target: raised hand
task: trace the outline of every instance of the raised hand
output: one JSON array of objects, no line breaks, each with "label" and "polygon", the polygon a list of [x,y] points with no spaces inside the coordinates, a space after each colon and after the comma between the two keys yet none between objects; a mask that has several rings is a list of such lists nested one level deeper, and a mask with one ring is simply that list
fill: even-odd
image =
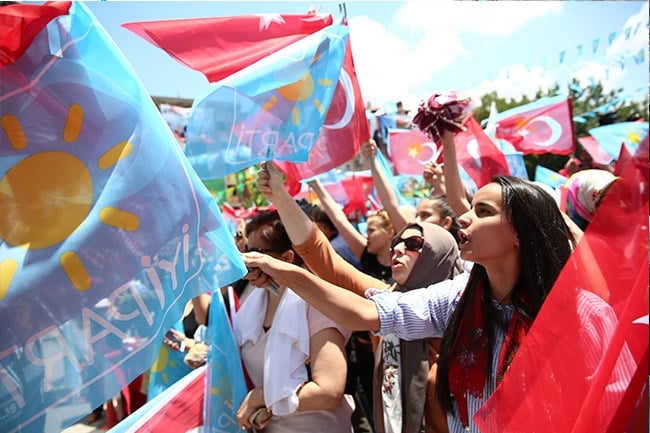
[{"label": "raised hand", "polygon": [[374,158],[376,157],[377,151],[377,147],[376,143],[373,139],[369,139],[371,140],[366,141],[361,145],[360,149],[360,153],[363,157],[369,161]]},{"label": "raised hand", "polygon": [[279,195],[289,196],[289,195],[284,184],[283,174],[271,160],[260,164],[261,169],[257,173],[258,189],[270,202],[276,202]]}]

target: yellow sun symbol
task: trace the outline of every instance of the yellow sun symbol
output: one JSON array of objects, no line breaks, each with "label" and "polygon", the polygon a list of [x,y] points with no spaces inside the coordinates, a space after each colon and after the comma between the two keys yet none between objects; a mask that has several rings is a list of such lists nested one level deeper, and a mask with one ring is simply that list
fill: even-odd
[{"label": "yellow sun symbol", "polygon": [[[93,206],[93,181],[87,164],[75,156],[64,151],[53,150],[30,155],[11,167],[0,180],[0,234],[0,238],[9,245],[30,250],[48,248],[66,240],[86,219]],[[64,251],[59,258],[60,264],[75,290],[86,291],[92,286],[92,280],[78,254],[73,251]],[[136,231],[139,225],[138,215],[110,207],[100,209],[99,218],[106,225],[129,231]],[[10,114],[0,116],[0,124],[13,150],[28,149],[28,139],[18,119]],[[84,112],[80,105],[74,103],[69,107],[62,135],[63,142],[71,144],[76,141],[82,129]],[[131,153],[132,144],[127,140],[117,144],[101,155],[97,162],[99,169],[106,170]],[[10,258],[0,261],[0,301],[4,298],[19,268],[17,260]]]},{"label": "yellow sun symbol", "polygon": [[[277,89],[278,94],[288,101],[295,102],[301,102],[307,99],[313,95],[315,87],[314,79],[310,71],[307,71],[301,78],[294,82]],[[295,126],[300,125],[300,110],[298,106],[294,106],[291,111],[291,123]],[[263,110],[270,111],[278,102],[278,97],[274,94],[263,106]],[[319,112],[323,116],[327,113],[321,101],[316,98],[311,103]],[[334,83],[330,78],[318,78],[315,83],[325,87],[332,87]],[[320,58],[322,54],[318,53],[311,59],[311,65],[317,62]]]},{"label": "yellow sun symbol", "polygon": [[164,383],[169,383],[169,379],[168,374],[164,371],[168,365],[172,368],[178,366],[174,360],[170,360],[169,357],[170,350],[166,345],[162,345],[158,356],[156,360],[152,366],[150,370],[154,373],[162,373],[161,376]]}]

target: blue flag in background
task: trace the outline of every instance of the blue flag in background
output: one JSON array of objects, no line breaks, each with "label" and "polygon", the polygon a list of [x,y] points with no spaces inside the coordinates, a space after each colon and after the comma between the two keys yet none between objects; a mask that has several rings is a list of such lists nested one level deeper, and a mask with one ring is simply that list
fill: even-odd
[{"label": "blue flag in background", "polygon": [[208,336],[209,345],[208,360],[208,372],[206,380],[206,396],[204,404],[205,433],[235,433],[240,431],[237,421],[236,412],[248,392],[245,381],[238,347],[235,341],[221,293],[213,294],[209,313]]},{"label": "blue flag in background", "polygon": [[335,91],[343,62],[348,34],[348,26],[332,25],[303,38],[221,81],[210,85],[194,102],[188,125],[187,140],[185,152],[201,179],[211,179],[223,177],[257,163],[272,159],[296,162],[307,161],[309,152],[316,143]]},{"label": "blue flag in background", "polygon": [[567,180],[567,178],[556,172],[541,165],[537,165],[535,175],[535,181],[546,185],[554,189],[557,189],[565,184]]},{"label": "blue flag in background", "polygon": [[618,158],[621,148],[622,143],[625,143],[630,153],[634,154],[642,140],[648,133],[648,122],[621,122],[598,127],[589,130],[590,135],[595,138],[599,145],[614,158]]},{"label": "blue flag in background", "polygon": [[[159,351],[163,333],[180,318],[187,300],[207,290],[206,284],[224,286],[247,273],[213,198],[192,170],[172,134],[127,61],[82,2],[72,2],[69,13],[51,21],[35,38],[27,51],[14,62],[0,68],[0,272],[0,432],[58,432],[92,411],[151,366]],[[201,284],[209,260],[220,265],[214,280]]]}]

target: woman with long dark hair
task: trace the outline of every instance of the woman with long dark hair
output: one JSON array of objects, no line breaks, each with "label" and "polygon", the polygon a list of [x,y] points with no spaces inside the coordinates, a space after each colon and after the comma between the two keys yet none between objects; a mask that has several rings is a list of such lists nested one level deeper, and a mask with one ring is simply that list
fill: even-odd
[{"label": "woman with long dark hair", "polygon": [[438,397],[446,412],[450,432],[479,431],[472,423],[472,416],[495,389],[524,338],[574,246],[574,240],[553,198],[541,188],[527,181],[502,175],[480,189],[473,198],[470,210],[459,217],[461,258],[474,262],[472,271],[422,289],[398,292],[368,288],[365,299],[331,284],[301,269],[259,254],[245,255],[246,265],[253,269],[246,277],[261,287],[272,281],[292,287],[296,293],[329,317],[347,328],[372,330],[379,334],[393,333],[406,340],[443,336],[438,373]]}]

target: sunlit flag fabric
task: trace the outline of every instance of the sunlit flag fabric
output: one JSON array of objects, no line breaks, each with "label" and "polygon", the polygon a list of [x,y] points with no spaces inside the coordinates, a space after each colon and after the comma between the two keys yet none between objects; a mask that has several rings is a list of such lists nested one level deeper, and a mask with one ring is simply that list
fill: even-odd
[{"label": "sunlit flag fabric", "polygon": [[396,170],[398,174],[422,175],[425,164],[432,160],[436,160],[439,154],[436,144],[430,139],[428,135],[417,129],[388,129],[388,144],[389,154]]},{"label": "sunlit flag fabric", "polygon": [[311,149],[315,146],[334,94],[342,66],[348,34],[348,27],[333,24],[286,47],[229,77],[208,87],[194,102],[188,125],[186,153],[200,177],[206,179],[221,177],[260,162],[271,159],[299,162],[307,161]]},{"label": "sunlit flag fabric", "polygon": [[[612,185],[555,284],[499,387],[475,416],[475,420],[481,431],[516,432],[522,431],[602,432],[642,431],[629,427],[637,418],[647,425],[648,333],[648,159],[630,158],[620,174],[621,178]],[[637,403],[645,398],[645,410]]]},{"label": "sunlit flag fabric", "polygon": [[623,142],[631,153],[635,153],[640,143],[648,133],[648,122],[622,122],[593,128],[588,131],[603,149],[614,158],[618,156]]},{"label": "sunlit flag fabric", "polygon": [[536,167],[535,177],[534,181],[542,183],[554,189],[557,189],[565,184],[568,179],[564,176],[563,176],[557,172],[547,168],[538,164]]},{"label": "sunlit flag fabric", "polygon": [[[107,400],[153,364],[164,332],[179,319],[186,301],[209,288],[227,285],[247,272],[214,201],[188,163],[167,125],[118,48],[81,1],[69,4],[69,14],[53,19],[33,40],[28,49],[12,63],[0,68],[0,277],[0,432],[58,432]],[[20,4],[0,7],[0,16],[13,8],[41,8],[37,5]],[[215,274],[206,257],[221,264],[220,272]],[[2,26],[0,40],[7,38]]]},{"label": "sunlit flag fabric", "polygon": [[334,23],[331,14],[306,13],[308,14],[262,14],[235,16],[125,23],[123,27],[127,28],[163,50],[183,64],[204,74],[209,82],[216,82],[301,39]]},{"label": "sunlit flag fabric", "polygon": [[206,388],[203,412],[207,432],[221,433],[226,432],[234,433],[240,431],[236,416],[236,412],[247,394],[247,390],[238,346],[235,342],[223,299],[219,292],[212,296],[208,329],[208,339],[210,349],[208,355],[208,372],[206,380]]},{"label": "sunlit flag fabric", "polygon": [[354,65],[350,39],[348,37],[344,60],[334,95],[324,123],[320,130],[317,143],[310,151],[308,161],[301,163],[278,161],[279,165],[287,175],[292,176],[290,180],[295,182],[312,177],[338,167],[354,158],[358,152],[362,143],[370,138],[370,132],[366,116],[364,100],[361,93]]},{"label": "sunlit flag fabric", "polygon": [[465,131],[458,132],[455,137],[457,158],[458,164],[463,167],[465,171],[478,188],[490,182],[494,176],[504,174],[510,174],[509,168],[504,154],[503,154],[486,134],[470,113],[462,122],[466,129]]},{"label": "sunlit flag fabric", "polygon": [[571,98],[564,95],[542,98],[534,102],[499,113],[491,122],[495,122],[495,137],[509,141],[516,149],[526,154],[540,154],[549,153],[566,155],[572,153],[575,149],[574,133],[573,128]]}]

